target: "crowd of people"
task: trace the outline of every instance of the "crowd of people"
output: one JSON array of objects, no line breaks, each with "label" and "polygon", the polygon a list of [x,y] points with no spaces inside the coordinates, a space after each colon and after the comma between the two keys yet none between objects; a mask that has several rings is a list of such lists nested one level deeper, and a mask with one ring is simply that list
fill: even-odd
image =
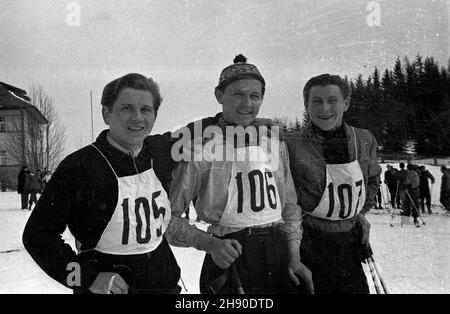
[{"label": "crowd of people", "polygon": [[39,169],[37,169],[35,174],[32,169],[25,165],[20,169],[18,176],[18,181],[17,190],[21,197],[21,210],[27,209],[31,210],[33,205],[36,206],[38,199],[38,194],[42,194],[46,184],[51,176],[51,172],[46,168],[42,171]]},{"label": "crowd of people", "polygon": [[[293,134],[283,134],[272,120],[258,117],[266,89],[266,81],[258,68],[240,54],[232,64],[222,69],[214,94],[221,111],[217,115],[193,122],[175,132],[150,135],[163,100],[156,81],[141,74],[131,73],[111,81],[104,88],[101,101],[103,119],[108,128],[101,132],[95,142],[67,156],[54,171],[28,221],[23,234],[23,242],[30,255],[47,274],[76,293],[124,294],[129,293],[179,293],[180,268],[169,245],[194,248],[206,252],[199,283],[201,293],[312,293],[327,294],[350,293],[370,293],[362,264],[372,253],[369,242],[370,224],[364,214],[375,206],[375,196],[379,190],[381,169],[376,155],[377,141],[370,131],[347,125],[342,117],[351,104],[351,91],[348,81],[336,75],[324,74],[311,78],[303,88],[304,106],[312,120],[306,128]],[[406,209],[419,205],[421,187],[421,177],[412,169],[407,170],[395,172],[391,167],[386,178],[392,197],[391,203]],[[201,230],[185,216],[191,205],[198,217],[209,225],[206,231]],[[60,237],[67,226],[76,240],[76,251]],[[78,264],[78,274],[70,273],[68,265]]]},{"label": "crowd of people", "polygon": [[[402,161],[399,165],[400,169],[397,169],[391,165],[387,164],[387,169],[384,175],[384,181],[389,192],[388,196],[388,200],[391,208],[397,208],[402,210],[402,215],[408,216],[412,215],[414,219],[414,223],[418,224],[418,217],[422,214],[433,214],[431,207],[431,188],[435,182],[434,176],[427,170],[425,165],[416,165],[411,163],[407,164],[405,169],[405,165]],[[441,184],[440,201],[446,210],[449,210],[449,200],[448,202],[450,187],[449,174],[446,166],[441,166],[442,177]]]}]

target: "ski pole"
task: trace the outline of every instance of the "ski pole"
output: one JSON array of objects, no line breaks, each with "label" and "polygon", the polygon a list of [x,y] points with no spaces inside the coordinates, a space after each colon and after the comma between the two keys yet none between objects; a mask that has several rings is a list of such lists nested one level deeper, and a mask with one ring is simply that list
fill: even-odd
[{"label": "ski pole", "polygon": [[385,283],[377,265],[373,257],[373,255],[372,255],[369,257],[373,263],[374,267],[379,279],[385,294],[389,294]]},{"label": "ski pole", "polygon": [[377,294],[382,294],[382,292],[380,287],[378,284],[376,276],[375,270],[370,260],[370,258],[366,258],[366,262],[369,268],[371,276],[372,276],[372,280],[374,284],[375,289]]},{"label": "ski pole", "polygon": [[[398,189],[399,191],[399,181],[397,181],[397,183],[394,199],[394,203],[397,204],[397,208],[398,207],[397,200],[398,197],[399,199]],[[403,207],[403,204],[401,204],[402,205]],[[401,199],[400,202],[401,203]]]},{"label": "ski pole", "polygon": [[380,189],[381,199],[382,205],[383,203],[386,208],[386,204],[385,199],[386,201],[386,196],[384,194],[384,190],[382,186],[382,183],[380,183]]},{"label": "ski pole", "polygon": [[426,223],[421,216],[420,211],[419,212],[414,202],[407,189],[405,191],[409,198],[412,204],[412,205],[416,211],[416,214],[417,212],[419,218],[422,220],[422,224],[425,225]]},{"label": "ski pole", "polygon": [[[387,185],[386,183],[385,186],[385,201],[389,202],[388,203],[388,208],[391,204],[392,200],[392,194],[391,196]],[[389,200],[388,198],[389,195]]]},{"label": "ski pole", "polygon": [[[404,214],[406,211],[405,199],[400,198],[400,203],[402,208],[401,215],[400,213],[401,218],[403,217],[401,216],[409,217],[410,214],[407,215],[409,216],[405,216]],[[402,228],[404,223],[403,219],[401,219],[401,226]],[[405,191],[405,198],[406,196],[406,189]]]},{"label": "ski pole", "polygon": [[432,181],[431,185],[430,200],[430,207],[431,209],[432,202],[433,188],[434,183]]},{"label": "ski pole", "polygon": [[373,254],[373,252],[369,243],[365,248],[367,258],[365,260],[369,268],[373,283],[377,294],[382,294],[382,291],[380,286],[377,280],[377,275],[375,267],[374,269],[373,261],[371,258]]},{"label": "ski pole", "polygon": [[[393,208],[391,208],[391,206],[390,201],[386,203],[387,195],[387,190],[383,190],[384,189],[380,186],[383,202],[387,210],[391,217],[391,221],[390,225],[391,227],[393,226],[392,221],[394,219],[394,215]],[[387,189],[387,187],[385,188]]]},{"label": "ski pole", "polygon": [[[386,208],[389,213],[391,217],[391,221],[390,225],[391,227],[393,226],[392,222],[394,218],[394,209],[391,205],[392,195],[390,195],[390,199],[387,204],[387,206],[385,202],[385,205],[388,208]],[[387,190],[386,193],[387,195]],[[386,196],[385,198],[387,198]]]}]

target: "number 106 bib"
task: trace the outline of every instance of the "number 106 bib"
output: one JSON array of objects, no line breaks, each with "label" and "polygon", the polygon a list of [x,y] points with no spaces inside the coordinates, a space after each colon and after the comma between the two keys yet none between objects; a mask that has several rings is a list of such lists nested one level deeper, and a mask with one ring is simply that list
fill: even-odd
[{"label": "number 106 bib", "polygon": [[[259,146],[236,148],[235,153],[236,159],[233,163],[230,181],[228,188],[228,198],[226,207],[220,221],[220,225],[228,227],[247,227],[256,226],[273,222],[280,220],[282,210],[274,173],[270,161],[266,152]],[[240,161],[251,155],[259,156],[258,160]]]}]

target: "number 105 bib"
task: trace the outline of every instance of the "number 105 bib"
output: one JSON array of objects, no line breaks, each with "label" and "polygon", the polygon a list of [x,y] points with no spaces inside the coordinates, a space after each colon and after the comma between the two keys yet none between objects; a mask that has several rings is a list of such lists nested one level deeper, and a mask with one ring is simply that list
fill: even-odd
[{"label": "number 105 bib", "polygon": [[167,227],[171,217],[170,204],[166,193],[159,180],[153,170],[153,161],[151,168],[144,172],[133,175],[122,177],[118,177],[116,173],[106,157],[94,146],[104,158],[110,167],[117,179],[118,187],[117,204],[113,214],[96,246],[96,250],[108,254],[123,255],[142,254],[150,252],[156,249],[162,241],[163,234]]}]

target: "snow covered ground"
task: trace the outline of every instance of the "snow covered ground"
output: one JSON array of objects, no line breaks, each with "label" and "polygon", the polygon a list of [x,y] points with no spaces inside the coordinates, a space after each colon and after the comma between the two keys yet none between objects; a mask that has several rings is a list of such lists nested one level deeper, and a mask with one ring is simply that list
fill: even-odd
[{"label": "snow covered ground", "polygon": [[[378,265],[381,273],[390,293],[450,293],[450,216],[444,216],[444,210],[438,205],[441,173],[437,166],[426,166],[436,179],[432,191],[433,215],[424,215],[423,219],[427,222],[418,229],[411,224],[400,226],[400,216],[392,218],[386,211],[372,209],[367,217],[372,226],[371,233],[371,242],[374,253],[374,258]],[[71,291],[47,276],[35,263],[24,249],[21,240],[22,231],[31,212],[20,210],[20,196],[15,192],[0,192],[0,293],[71,293]],[[174,248],[173,249],[182,271],[182,278],[188,291],[183,293],[199,293],[198,282],[204,253],[190,248]],[[73,237],[67,231],[63,238],[73,245]],[[383,184],[383,194],[387,200],[385,185]],[[205,228],[204,224],[198,223],[198,227]],[[371,283],[371,292],[376,292]],[[382,179],[384,179],[385,164],[383,167],[383,174]],[[195,213],[191,213],[191,218],[195,218]]]}]

